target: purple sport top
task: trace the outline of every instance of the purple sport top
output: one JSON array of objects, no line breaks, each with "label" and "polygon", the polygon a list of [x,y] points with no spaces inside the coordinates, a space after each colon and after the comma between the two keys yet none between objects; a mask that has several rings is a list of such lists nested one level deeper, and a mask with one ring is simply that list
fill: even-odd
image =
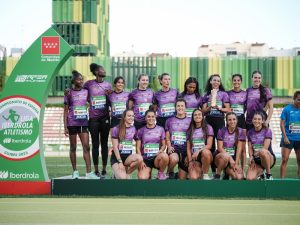
[{"label": "purple sport top", "polygon": [[112,129],[112,133],[111,135],[113,139],[118,139],[119,143],[118,149],[119,149],[120,154],[132,154],[133,148],[133,140],[136,139],[136,129],[134,126],[126,127],[125,136],[124,140],[120,140],[119,137],[119,124]]},{"label": "purple sport top", "polygon": [[272,139],[272,133],[271,129],[267,128],[263,128],[259,131],[255,131],[255,130],[253,127],[248,133],[248,141],[251,142],[253,150],[257,149],[261,149],[263,146],[265,138],[266,139]]},{"label": "purple sport top", "polygon": [[259,88],[255,88],[251,87],[247,89],[247,97],[246,112],[247,110],[246,122],[249,124],[251,124],[255,112],[257,111],[261,111],[266,105],[268,101],[272,99],[272,95],[270,89],[266,88],[264,89],[266,94],[267,100],[262,102],[260,102],[260,93]]},{"label": "purple sport top", "polygon": [[89,110],[89,114],[90,118],[96,118],[105,116],[109,114],[109,111],[107,103],[107,97],[105,91],[109,90],[113,90],[111,84],[106,81],[100,82],[95,81],[97,80],[90,80],[86,82],[85,81],[84,88],[88,90],[89,96],[89,101],[90,105]]},{"label": "purple sport top", "polygon": [[202,107],[202,97],[200,96],[197,97],[195,93],[192,94],[184,94],[186,95],[181,94],[181,98],[182,96],[184,100],[185,100],[187,104],[186,105],[186,111],[187,117],[191,117],[192,116],[192,112],[196,109],[198,109]]},{"label": "purple sport top", "polygon": [[171,140],[170,139],[172,147],[174,147],[176,151],[185,152],[186,152],[187,140],[187,131],[191,121],[191,118],[186,117],[184,118],[170,117],[172,118],[167,119],[165,126],[165,130],[168,131],[169,131]]},{"label": "purple sport top", "polygon": [[87,110],[88,96],[88,91],[85,89],[77,90],[73,90],[72,88],[69,95],[64,97],[64,104],[69,106],[67,118],[67,126],[87,126],[88,124],[88,114]]},{"label": "purple sport top", "polygon": [[237,132],[230,133],[227,127],[223,127],[225,128],[219,129],[217,136],[217,140],[222,141],[223,141],[223,149],[231,155],[235,155],[236,149],[236,140],[241,141],[246,141],[246,138],[242,128],[239,128],[238,126],[238,134],[235,133]]},{"label": "purple sport top", "polygon": [[134,89],[129,95],[129,100],[132,100],[134,104],[134,109],[133,107],[134,112],[134,116],[136,121],[143,122],[145,121],[145,113],[149,108],[150,105],[152,105],[154,93],[151,89],[142,90],[136,89]]},{"label": "purple sport top", "polygon": [[137,135],[137,140],[140,140],[141,142],[141,154],[142,154],[144,158],[150,158],[156,156],[161,146],[160,143],[162,142],[160,141],[165,139],[165,133],[164,129],[160,126],[157,125],[153,128],[148,128],[145,126],[138,130]]},{"label": "purple sport top", "polygon": [[129,92],[123,91],[119,93],[118,93],[114,91],[108,96],[109,104],[111,108],[111,117],[114,118],[121,118],[123,113],[127,108],[128,106]]},{"label": "purple sport top", "polygon": [[208,123],[207,125],[206,132],[206,136],[205,136],[202,128],[195,128],[194,132],[192,136],[192,138],[190,138],[190,134],[189,133],[187,139],[192,142],[192,151],[193,153],[199,150],[205,146],[206,145],[206,141],[208,136],[214,136],[213,129]]},{"label": "purple sport top", "polygon": [[169,90],[165,92],[161,90],[155,93],[154,96],[153,103],[157,105],[157,116],[160,117],[171,117],[175,115],[175,103],[178,95],[178,91],[176,89],[170,88]]},{"label": "purple sport top", "polygon": [[244,115],[246,106],[247,96],[247,92],[243,90],[237,92],[233,90],[227,92],[229,97],[230,105],[230,106],[233,110],[233,111],[237,116],[241,116]]},{"label": "purple sport top", "polygon": [[[228,92],[218,90],[216,99],[217,101],[217,105],[221,108],[225,107],[224,106],[224,103],[229,103],[229,97],[227,93]],[[208,116],[213,117],[224,117],[224,113],[216,109],[214,109],[212,108],[210,112],[209,111]],[[211,104],[211,94],[209,93],[210,94],[205,94],[203,98],[203,103],[207,103],[208,104],[208,108]]]}]

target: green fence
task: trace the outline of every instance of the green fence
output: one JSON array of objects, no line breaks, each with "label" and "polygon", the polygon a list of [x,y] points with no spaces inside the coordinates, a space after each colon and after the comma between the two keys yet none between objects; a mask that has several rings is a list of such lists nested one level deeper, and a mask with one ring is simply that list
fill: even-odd
[{"label": "green fence", "polygon": [[[124,76],[126,83],[126,89],[131,90],[135,88],[137,84],[137,78],[139,74],[148,74],[150,78],[150,85],[156,92],[160,87],[157,76],[165,72],[171,74],[171,86],[181,91],[183,90],[185,81],[188,77],[192,76],[198,79],[202,95],[207,80],[210,75],[218,72],[221,76],[223,84],[227,90],[231,89],[231,78],[232,74],[238,73],[243,76],[243,82],[242,86],[244,89],[251,86],[251,75],[254,70],[261,70],[263,77],[263,84],[271,89],[273,96],[277,97],[286,96],[292,96],[295,91],[300,89],[300,57],[275,57],[253,58],[231,56],[227,57],[205,58],[190,57],[192,58],[169,57],[110,57],[76,56],[69,59],[64,65],[58,73],[57,77],[52,89],[49,94],[51,96],[61,96],[65,87],[68,86],[69,79],[64,77],[70,77],[72,69],[77,70],[83,74],[85,80],[95,79],[89,70],[89,65],[93,62],[103,65],[107,73],[106,81],[113,82],[114,78],[118,76]],[[11,71],[12,68],[4,69],[11,64],[0,63],[0,71]],[[79,51],[86,52],[90,52],[90,46],[85,47]],[[5,73],[2,77],[7,76]]]}]

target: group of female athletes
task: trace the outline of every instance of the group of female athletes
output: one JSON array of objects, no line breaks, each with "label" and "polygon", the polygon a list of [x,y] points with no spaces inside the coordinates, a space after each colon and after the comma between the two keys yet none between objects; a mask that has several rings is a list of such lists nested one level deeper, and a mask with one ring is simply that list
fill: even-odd
[{"label": "group of female athletes", "polygon": [[[262,86],[262,74],[258,71],[252,72],[252,86],[245,91],[241,89],[242,77],[239,73],[232,75],[232,90],[226,92],[222,84],[220,75],[216,74],[210,76],[207,83],[202,97],[199,92],[199,85],[196,78],[189,77],[185,82],[182,94],[170,87],[171,75],[165,72],[159,76],[161,90],[155,93],[149,88],[149,77],[145,74],[139,74],[137,88],[130,92],[124,91],[125,81],[123,77],[116,77],[112,85],[105,80],[105,71],[102,66],[92,63],[89,68],[95,79],[83,83],[83,77],[78,71],[73,71],[72,81],[73,87],[65,92],[65,107],[64,114],[65,134],[70,138],[70,157],[73,170],[72,179],[80,178],[76,165],[76,140],[78,135],[82,143],[83,149],[83,155],[86,165],[86,177],[92,179],[105,178],[108,155],[108,137],[111,132],[112,146],[111,165],[115,179],[129,179],[132,172],[137,169],[137,179],[151,179],[153,168],[158,170],[156,177],[161,180],[178,178],[183,179],[272,179],[271,169],[274,165],[276,160],[271,146],[272,132],[268,127],[273,111],[272,95],[269,88]],[[95,172],[92,171],[89,144],[89,132],[92,140],[92,156]],[[99,148],[101,143],[102,171],[98,170]],[[249,161],[246,169],[246,141],[248,145]],[[178,173],[174,172],[178,164]],[[209,177],[210,168],[213,175]]]}]

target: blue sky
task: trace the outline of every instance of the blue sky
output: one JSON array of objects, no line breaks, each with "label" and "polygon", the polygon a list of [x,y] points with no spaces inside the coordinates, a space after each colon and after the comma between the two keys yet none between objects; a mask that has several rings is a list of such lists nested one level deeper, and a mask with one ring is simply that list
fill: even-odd
[{"label": "blue sky", "polygon": [[[299,27],[300,17],[300,1],[296,0],[182,0],[110,0],[110,41],[112,54],[132,50],[139,53],[154,52],[168,52],[175,56],[196,56],[197,48],[200,44],[231,43],[236,41],[245,42],[260,42],[267,43],[269,47],[282,48],[291,48],[300,45],[300,31]],[[13,47],[20,47],[27,48],[43,32],[52,25],[52,0],[22,0],[16,1],[0,0],[0,44],[5,46],[9,49]]]}]

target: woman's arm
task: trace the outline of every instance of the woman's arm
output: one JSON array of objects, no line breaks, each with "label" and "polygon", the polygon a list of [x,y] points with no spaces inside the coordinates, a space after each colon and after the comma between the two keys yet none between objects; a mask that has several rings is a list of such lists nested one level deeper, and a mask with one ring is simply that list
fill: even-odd
[{"label": "woman's arm", "polygon": [[268,101],[266,107],[268,110],[267,116],[268,115],[265,122],[265,123],[267,127],[272,117],[273,113],[273,101],[272,99]]},{"label": "woman's arm", "polygon": [[282,120],[281,118],[280,123],[280,127],[284,141],[285,144],[290,144],[290,142],[286,134],[285,125],[285,120]]},{"label": "woman's arm", "polygon": [[210,150],[212,148],[213,140],[213,136],[208,136],[207,139],[207,143],[205,147],[203,148]]},{"label": "woman's arm", "polygon": [[174,149],[171,144],[171,136],[169,131],[166,131],[166,141],[167,149],[168,153],[173,153],[174,151]]},{"label": "woman's arm", "polygon": [[248,165],[252,165],[251,164],[253,160],[253,153],[252,144],[249,140],[248,142],[248,152],[249,156]]},{"label": "woman's arm", "polygon": [[163,138],[160,142],[160,147],[161,145],[159,152],[160,153],[165,152],[166,148],[166,140],[164,139]]},{"label": "woman's arm", "polygon": [[187,142],[187,156],[188,162],[191,162],[192,160],[192,145],[189,139]]},{"label": "woman's arm", "polygon": [[121,160],[121,159],[118,147],[119,147],[119,140],[115,138],[112,138],[112,142],[114,154],[115,154],[116,158],[118,161]]},{"label": "woman's arm", "polygon": [[64,132],[65,136],[69,136],[69,133],[67,128],[67,124],[68,110],[69,106],[65,104],[64,107]]},{"label": "woman's arm", "polygon": [[141,140],[136,140],[136,153],[141,155]]},{"label": "woman's arm", "polygon": [[237,165],[240,165],[240,161],[241,157],[242,149],[243,142],[242,141],[238,141],[236,153],[236,160],[235,160]]},{"label": "woman's arm", "polygon": [[207,103],[204,103],[202,107],[203,114],[205,114],[211,111],[211,107],[210,106],[209,108]]},{"label": "woman's arm", "polygon": [[218,140],[217,143],[217,149],[219,153],[227,152],[224,150],[223,140],[222,142],[222,140]]},{"label": "woman's arm", "polygon": [[263,149],[268,150],[271,144],[271,139],[267,138],[265,138],[264,141],[263,145]]},{"label": "woman's arm", "polygon": [[224,103],[224,108],[218,108],[218,110],[224,113],[226,113],[231,112],[230,103]]}]

